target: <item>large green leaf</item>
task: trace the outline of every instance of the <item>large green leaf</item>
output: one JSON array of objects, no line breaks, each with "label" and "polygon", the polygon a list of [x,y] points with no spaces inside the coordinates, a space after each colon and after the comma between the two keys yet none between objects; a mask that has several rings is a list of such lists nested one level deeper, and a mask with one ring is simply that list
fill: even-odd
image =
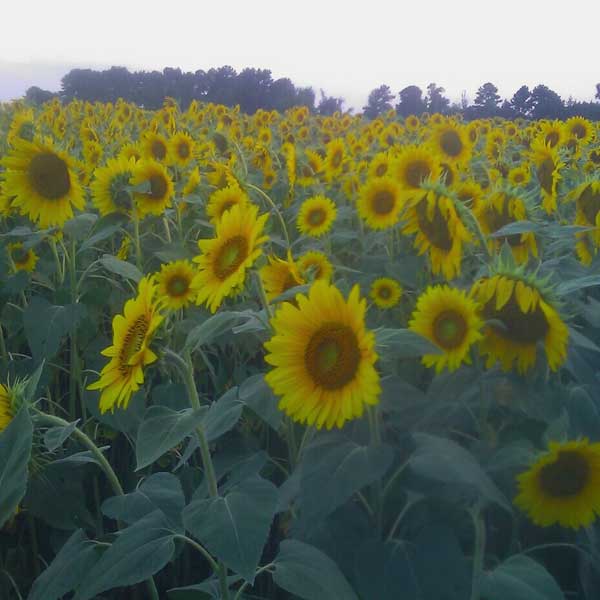
[{"label": "large green leaf", "polygon": [[242,413],[244,403],[239,399],[238,392],[238,388],[234,387],[221,396],[217,401],[212,403],[203,421],[203,425],[206,437],[209,442],[215,440],[232,429],[237,423]]},{"label": "large green leaf", "polygon": [[120,532],[116,540],[104,553],[100,559],[88,573],[74,600],[91,600],[103,592],[117,587],[130,586],[144,581],[164,567],[172,557],[175,547],[173,537],[168,521],[162,511],[156,510]]},{"label": "large green leaf", "polygon": [[426,338],[411,330],[407,329],[395,329],[385,328],[377,330],[376,335],[377,347],[383,356],[390,354],[395,358],[411,358],[420,357],[426,354],[441,354],[441,350]]},{"label": "large green leaf", "polygon": [[278,586],[296,596],[305,600],[358,600],[357,596],[339,569],[335,562],[317,548],[296,540],[285,540],[281,543],[279,552],[274,562],[275,568],[273,575],[273,580]]},{"label": "large green leaf", "polygon": [[382,477],[391,465],[393,458],[393,449],[386,445],[373,445],[363,446],[338,434],[330,434],[322,437],[308,447],[304,454],[300,468],[299,497],[302,520],[308,523],[316,523],[317,519],[327,516],[346,501],[352,494]]},{"label": "large green leaf", "polygon": [[183,526],[182,519],[182,514],[185,504],[185,499],[179,479],[170,473],[160,472],[152,475],[143,481],[139,487],[133,492],[122,496],[115,496],[106,500],[101,507],[105,515],[129,524],[134,523],[157,509],[161,510],[169,522],[171,527],[176,530],[181,530]]},{"label": "large green leaf", "polygon": [[26,491],[28,476],[28,465],[31,453],[33,429],[32,424],[27,407],[23,406],[0,435],[0,530],[8,519],[12,517]]},{"label": "large green leaf", "polygon": [[205,408],[195,411],[191,409],[180,411],[175,411],[163,406],[150,406],[138,430],[136,445],[137,471],[151,464],[168,451],[177,445],[187,436],[199,427],[206,412]]},{"label": "large green leaf", "polygon": [[122,277],[133,281],[137,283],[144,276],[137,267],[131,263],[119,259],[112,255],[104,255],[99,261],[107,270]]},{"label": "large green leaf", "polygon": [[506,560],[491,571],[483,573],[481,587],[482,596],[489,600],[564,600],[564,595],[554,579],[543,566],[527,556],[521,555],[515,555]]},{"label": "large green leaf", "polygon": [[194,501],[187,506],[184,512],[184,525],[210,552],[218,557],[230,568],[241,575],[248,581],[253,582],[255,575],[275,512],[277,501],[277,488],[270,482],[257,476],[245,480],[228,491],[224,497]]},{"label": "large green leaf", "polygon": [[416,441],[417,447],[410,460],[410,465],[415,472],[432,479],[446,483],[467,485],[474,488],[486,499],[503,507],[508,511],[512,510],[509,502],[482,468],[473,455],[461,446],[450,440],[420,433],[412,435]]},{"label": "large green leaf", "polygon": [[87,310],[84,304],[54,305],[50,304],[47,300],[39,296],[34,296],[23,313],[24,328],[26,336],[35,360],[52,358],[58,351],[63,338],[74,331],[80,322],[87,314]]},{"label": "large green leaf", "polygon": [[281,425],[283,412],[278,409],[278,401],[273,392],[264,379],[264,374],[261,373],[250,377],[241,384],[239,388],[239,397],[242,402],[248,406],[261,418],[277,431]]},{"label": "large green leaf", "polygon": [[35,581],[27,600],[56,600],[76,589],[99,559],[102,552],[102,547],[89,540],[82,529],[77,529],[63,546],[50,565]]},{"label": "large green leaf", "polygon": [[233,326],[239,323],[241,319],[241,313],[232,311],[226,312],[219,312],[207,318],[206,320],[195,327],[188,333],[185,344],[185,348],[193,352],[201,346],[209,344],[220,335],[227,332],[231,332]]}]

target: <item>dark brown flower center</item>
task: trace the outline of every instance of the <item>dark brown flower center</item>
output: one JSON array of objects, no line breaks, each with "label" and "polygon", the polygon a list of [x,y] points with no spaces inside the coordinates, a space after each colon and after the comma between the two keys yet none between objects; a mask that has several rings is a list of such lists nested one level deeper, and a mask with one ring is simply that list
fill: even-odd
[{"label": "dark brown flower center", "polygon": [[154,158],[160,160],[164,160],[167,153],[167,149],[164,143],[160,140],[157,139],[152,142],[151,147],[151,152]]},{"label": "dark brown flower center", "polygon": [[463,149],[463,145],[459,135],[456,131],[450,130],[442,133],[439,141],[442,151],[448,156],[454,158],[460,155]]},{"label": "dark brown flower center", "polygon": [[537,176],[541,186],[547,194],[552,194],[553,180],[553,174],[555,167],[553,160],[550,158],[545,158],[537,168]]},{"label": "dark brown flower center", "polygon": [[587,223],[591,225],[595,225],[597,215],[600,210],[600,192],[594,192],[591,185],[590,185],[581,193],[577,201],[578,207],[585,217]]},{"label": "dark brown flower center", "polygon": [[459,313],[453,310],[447,310],[440,313],[435,319],[433,325],[433,335],[437,344],[444,349],[449,350],[459,347],[463,343],[467,330],[467,324],[463,316]]},{"label": "dark brown flower center", "polygon": [[326,215],[325,211],[321,208],[314,208],[309,212],[308,217],[308,221],[312,226],[317,227],[323,224],[326,219]]},{"label": "dark brown flower center", "polygon": [[142,348],[149,326],[149,320],[143,315],[136,319],[132,325],[128,329],[123,341],[119,354],[119,367],[121,372],[125,374],[129,371],[129,363],[132,357]]},{"label": "dark brown flower center", "polygon": [[218,279],[224,280],[235,272],[246,259],[248,255],[248,243],[246,237],[239,235],[231,238],[224,243],[219,250],[214,260],[214,272]]},{"label": "dark brown flower center", "polygon": [[447,222],[436,203],[433,213],[433,218],[430,220],[428,216],[428,204],[426,199],[422,199],[416,206],[417,219],[421,230],[432,245],[445,251],[449,251],[452,247],[452,240]]},{"label": "dark brown flower center", "polygon": [[414,160],[406,165],[404,172],[404,180],[408,185],[410,187],[415,189],[420,187],[424,180],[430,176],[431,172],[429,164],[423,160]]},{"label": "dark brown flower center", "polygon": [[50,200],[57,200],[64,197],[71,190],[71,184],[69,172],[67,165],[63,159],[51,152],[42,152],[34,156],[29,163],[28,172],[29,180],[32,186],[38,194]]},{"label": "dark brown flower center", "polygon": [[590,465],[584,456],[580,453],[574,450],[565,450],[559,452],[555,461],[544,466],[540,471],[538,480],[541,489],[547,494],[556,498],[565,498],[575,496],[583,490],[589,481],[590,473]]},{"label": "dark brown flower center", "polygon": [[169,279],[166,286],[169,296],[174,297],[179,297],[185,295],[189,289],[190,282],[188,278],[184,276],[180,275],[175,275]]},{"label": "dark brown flower center", "polygon": [[152,200],[161,200],[165,197],[168,187],[167,182],[164,177],[160,174],[155,174],[150,177],[150,196]]},{"label": "dark brown flower center", "polygon": [[371,205],[374,212],[379,215],[387,215],[394,210],[396,203],[396,197],[390,190],[378,190],[373,196]]}]

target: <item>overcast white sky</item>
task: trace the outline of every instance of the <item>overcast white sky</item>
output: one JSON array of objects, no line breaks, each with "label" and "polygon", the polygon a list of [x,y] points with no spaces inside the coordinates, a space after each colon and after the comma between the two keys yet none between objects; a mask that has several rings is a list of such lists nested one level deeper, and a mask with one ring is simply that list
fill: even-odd
[{"label": "overcast white sky", "polygon": [[207,69],[228,64],[239,70],[247,66],[271,69],[274,77],[288,76],[298,85],[309,85],[346,98],[348,105],[361,109],[370,90],[384,82],[395,92],[412,83],[424,88],[431,80],[443,86],[452,99],[458,99],[464,89],[472,101],[477,87],[488,80],[496,84],[503,96],[511,96],[520,85],[544,83],[565,97],[590,100],[600,79],[599,38],[600,1],[594,0],[389,0],[347,1],[331,0],[230,0],[226,1],[180,0],[25,0],[2,2],[2,30],[0,34],[0,100],[23,93],[29,85],[58,89],[61,76],[73,66],[105,67],[115,64],[133,68],[158,69],[171,65],[186,70]]}]

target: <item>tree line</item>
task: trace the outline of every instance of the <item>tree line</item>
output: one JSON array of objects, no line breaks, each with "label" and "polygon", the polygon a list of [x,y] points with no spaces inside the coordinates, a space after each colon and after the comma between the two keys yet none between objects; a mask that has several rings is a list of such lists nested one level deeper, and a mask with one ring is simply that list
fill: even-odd
[{"label": "tree line", "polygon": [[[186,72],[178,68],[166,68],[162,71],[130,71],[126,68],[114,66],[107,70],[73,69],[62,78],[60,92],[54,94],[35,86],[29,88],[25,96],[28,101],[39,104],[57,95],[66,102],[76,99],[87,101],[115,102],[119,97],[148,109],[156,109],[162,106],[165,97],[175,98],[184,110],[193,100],[234,106],[239,104],[241,111],[251,114],[260,109],[283,111],[293,106],[304,105],[315,113],[326,115],[343,110],[345,99],[327,95],[321,90],[318,102],[313,87],[298,87],[288,78],[273,79],[271,71],[267,69],[246,68],[238,72],[230,66]],[[419,115],[423,113],[460,114],[467,120],[492,117],[542,119],[565,118],[576,115],[600,121],[600,83],[596,87],[596,102],[580,102],[570,98],[565,101],[554,91],[541,83],[530,90],[528,86],[521,86],[510,99],[502,99],[494,83],[486,82],[479,88],[471,104],[464,92],[459,102],[452,103],[445,95],[444,88],[431,82],[424,91],[412,84],[394,94],[389,86],[382,85],[372,90],[362,113],[371,119],[393,108],[400,116]]]}]

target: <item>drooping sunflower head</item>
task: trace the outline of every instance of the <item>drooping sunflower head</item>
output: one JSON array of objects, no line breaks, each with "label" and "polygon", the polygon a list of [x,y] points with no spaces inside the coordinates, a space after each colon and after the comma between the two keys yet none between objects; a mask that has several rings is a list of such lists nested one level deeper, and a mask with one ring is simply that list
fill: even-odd
[{"label": "drooping sunflower head", "polygon": [[298,293],[295,305],[288,302],[283,303],[272,320],[274,335],[264,346],[268,352],[264,360],[274,367],[264,378],[280,399],[279,408],[287,413],[293,420],[320,428],[342,427],[346,421],[360,417],[366,405],[377,404],[380,392],[379,376],[374,366],[377,359],[374,334],[365,328],[366,301],[360,298],[358,286],[354,287],[346,301],[337,288],[324,281],[317,281],[311,286],[308,296]]},{"label": "drooping sunflower head", "polygon": [[513,273],[499,273],[478,280],[471,289],[471,296],[481,304],[481,316],[488,322],[484,330],[484,338],[481,343],[481,352],[486,355],[488,368],[499,361],[503,370],[508,371],[515,367],[521,373],[525,373],[533,368],[536,362],[538,347],[542,347],[549,367],[555,372],[566,360],[568,337],[568,329],[541,283],[537,283],[533,277],[526,277],[519,268]]},{"label": "drooping sunflower head", "polygon": [[470,364],[471,360],[469,353],[472,345],[482,338],[481,330],[483,323],[478,313],[478,305],[464,291],[444,285],[429,287],[419,298],[409,326],[410,329],[428,339],[440,349],[440,354],[427,354],[422,357],[423,364],[429,367],[434,367],[439,374],[446,367],[451,371],[458,369],[462,363]]},{"label": "drooping sunflower head", "polygon": [[364,220],[367,225],[373,229],[386,229],[392,227],[398,223],[401,212],[405,205],[403,200],[401,188],[397,181],[388,176],[369,178],[360,191],[357,206],[359,216]]},{"label": "drooping sunflower head", "polygon": [[533,465],[517,477],[519,492],[514,501],[516,505],[526,512],[531,520],[539,526],[545,527],[558,524],[564,527],[575,529],[588,526],[600,515],[600,443],[590,444],[586,438],[582,440],[563,442],[550,442],[548,451],[541,455]]},{"label": "drooping sunflower head", "polygon": [[330,230],[337,215],[337,208],[331,199],[319,194],[311,197],[303,202],[298,212],[297,221],[297,229],[304,235],[308,235],[314,237],[320,237]]},{"label": "drooping sunflower head", "polygon": [[324,167],[326,178],[330,181],[342,172],[346,150],[345,145],[342,139],[336,138],[327,143]]},{"label": "drooping sunflower head", "polygon": [[134,192],[134,198],[137,210],[140,217],[148,215],[162,215],[165,209],[171,206],[174,189],[174,184],[165,166],[155,160],[147,159],[136,163],[132,178],[132,184],[136,186],[144,184],[148,187],[146,192]]},{"label": "drooping sunflower head", "polygon": [[402,286],[394,279],[383,277],[375,280],[371,285],[370,291],[369,293],[375,305],[382,309],[390,309],[397,305],[403,293]]},{"label": "drooping sunflower head", "polygon": [[304,281],[295,262],[290,254],[286,261],[274,256],[268,256],[269,263],[261,268],[259,273],[263,283],[268,301],[272,301],[289,289],[302,285]]},{"label": "drooping sunflower head", "polygon": [[15,242],[7,244],[7,248],[12,266],[16,272],[21,271],[32,272],[35,268],[39,258],[32,248],[25,248],[23,242]]},{"label": "drooping sunflower head", "polygon": [[196,304],[206,303],[212,312],[216,311],[225,298],[244,285],[247,271],[262,253],[262,245],[269,238],[263,234],[264,227],[268,214],[258,216],[258,207],[251,204],[234,206],[224,214],[217,224],[215,238],[197,241],[202,254],[193,259],[198,265],[199,272],[194,282],[198,290]]},{"label": "drooping sunflower head", "polygon": [[542,194],[542,205],[548,214],[553,213],[556,209],[557,189],[558,183],[561,178],[560,171],[564,164],[561,159],[557,149],[546,145],[538,138],[531,144],[531,157]]},{"label": "drooping sunflower head", "polygon": [[333,274],[333,267],[327,256],[323,252],[317,251],[308,251],[299,257],[296,262],[300,274],[303,279],[310,282],[320,280],[329,281]]},{"label": "drooping sunflower head", "polygon": [[235,183],[216,191],[210,197],[206,209],[207,214],[214,225],[217,222],[222,218],[223,214],[229,210],[234,206],[238,205],[243,206],[249,203],[250,201],[246,193],[236,184]]},{"label": "drooping sunflower head", "polygon": [[84,196],[74,161],[66,154],[55,149],[51,142],[30,142],[20,138],[15,138],[12,148],[2,162],[6,169],[4,173],[3,194],[14,196],[11,206],[19,208],[20,213],[27,216],[42,228],[53,226],[61,226],[74,215],[73,208],[82,210],[84,206]]},{"label": "drooping sunflower head", "polygon": [[100,409],[102,413],[120,406],[126,408],[133,393],[137,391],[144,380],[143,367],[156,361],[158,357],[149,347],[153,337],[163,318],[160,312],[161,304],[157,297],[157,287],[154,277],[144,277],[139,282],[137,296],[125,303],[123,314],[115,316],[113,320],[113,344],[102,351],[103,355],[111,359],[101,372],[99,380],[89,385],[88,390],[101,390]]},{"label": "drooping sunflower head", "polygon": [[194,281],[196,270],[190,261],[185,259],[161,265],[161,270],[156,276],[156,281],[158,285],[158,297],[164,301],[165,307],[175,310],[185,307],[195,301],[198,291]]},{"label": "drooping sunflower head", "polygon": [[102,216],[115,212],[130,213],[133,205],[132,193],[130,189],[131,180],[135,167],[135,160],[120,157],[115,159],[109,159],[104,167],[97,168],[94,172],[94,179],[90,186],[94,204]]},{"label": "drooping sunflower head", "polygon": [[169,152],[173,163],[181,167],[185,167],[195,159],[195,143],[192,137],[188,133],[181,131],[172,136],[168,141],[169,147]]}]

